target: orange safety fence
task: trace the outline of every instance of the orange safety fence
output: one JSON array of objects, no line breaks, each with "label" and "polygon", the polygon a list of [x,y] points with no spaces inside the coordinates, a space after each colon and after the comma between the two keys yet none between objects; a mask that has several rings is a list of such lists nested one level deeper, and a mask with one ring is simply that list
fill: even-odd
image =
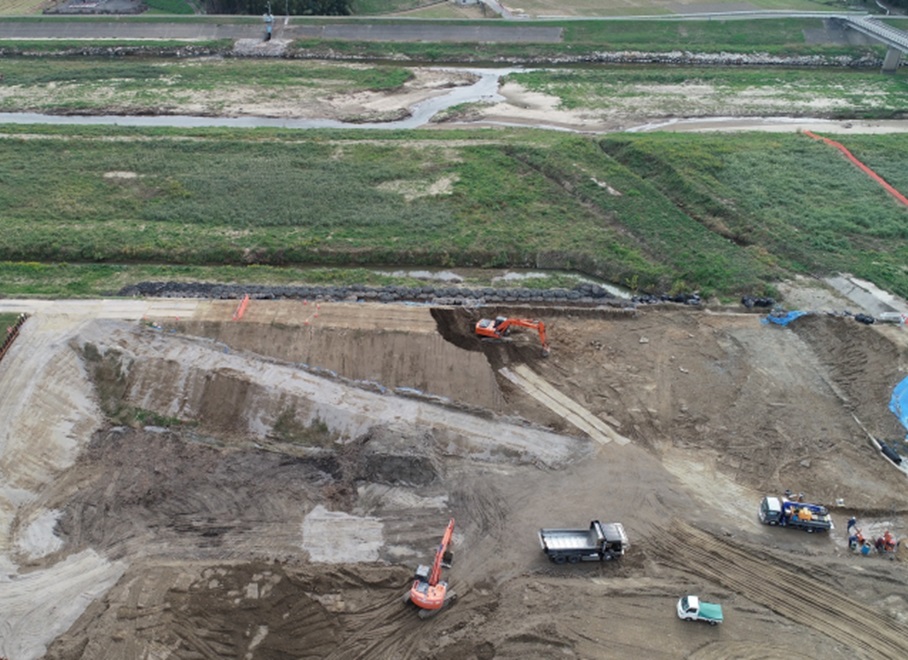
[{"label": "orange safety fence", "polygon": [[[304,320],[302,324],[308,326],[313,318],[319,318],[320,303],[316,303],[315,308],[315,312],[311,314],[306,318]],[[308,305],[308,301],[303,299],[303,306]]]},{"label": "orange safety fence", "polygon": [[0,346],[0,361],[4,357],[12,343],[18,336],[20,328],[28,318],[28,314],[20,314],[15,323],[10,327],[7,330],[6,338]]},{"label": "orange safety fence", "polygon": [[241,301],[235,311],[232,318],[235,322],[236,321],[240,320],[245,312],[249,304],[250,297],[247,293]]},{"label": "orange safety fence", "polygon": [[820,136],[808,130],[802,132],[813,139],[820,140],[842,152],[849,160],[884,188],[889,193],[905,206],[908,206],[908,199],[876,173],[853,155],[845,146],[838,142],[825,137]]}]

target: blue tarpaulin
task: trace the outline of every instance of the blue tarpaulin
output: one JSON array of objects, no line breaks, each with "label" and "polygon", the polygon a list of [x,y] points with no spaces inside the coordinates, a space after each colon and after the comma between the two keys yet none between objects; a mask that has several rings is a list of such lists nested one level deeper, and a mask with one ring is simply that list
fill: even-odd
[{"label": "blue tarpaulin", "polygon": [[889,408],[899,419],[903,426],[908,430],[908,377],[906,377],[896,386],[891,397]]},{"label": "blue tarpaulin", "polygon": [[809,313],[804,311],[792,311],[782,314],[771,314],[763,319],[761,322],[765,324],[770,323],[786,326],[796,319]]}]

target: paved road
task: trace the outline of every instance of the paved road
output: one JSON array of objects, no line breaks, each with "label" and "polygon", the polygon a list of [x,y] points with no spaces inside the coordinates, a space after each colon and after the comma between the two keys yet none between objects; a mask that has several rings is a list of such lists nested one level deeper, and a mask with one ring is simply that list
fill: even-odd
[{"label": "paved road", "polygon": [[[273,37],[284,39],[326,39],[360,41],[407,42],[514,43],[556,43],[562,40],[562,28],[552,26],[535,26],[503,27],[495,25],[393,24],[344,23],[293,25],[293,18],[286,27],[283,20],[276,20]],[[66,20],[49,22],[0,21],[0,39],[112,39],[201,40],[262,38],[265,24],[136,22],[125,20],[91,22]]]}]

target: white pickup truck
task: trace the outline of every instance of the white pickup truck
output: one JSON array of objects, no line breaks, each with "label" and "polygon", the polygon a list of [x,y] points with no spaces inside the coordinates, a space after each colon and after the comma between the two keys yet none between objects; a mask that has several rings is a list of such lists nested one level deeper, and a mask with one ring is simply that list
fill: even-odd
[{"label": "white pickup truck", "polygon": [[680,619],[690,621],[705,621],[712,625],[716,625],[723,622],[723,614],[721,605],[701,601],[698,596],[688,595],[679,599],[677,606],[677,614]]}]

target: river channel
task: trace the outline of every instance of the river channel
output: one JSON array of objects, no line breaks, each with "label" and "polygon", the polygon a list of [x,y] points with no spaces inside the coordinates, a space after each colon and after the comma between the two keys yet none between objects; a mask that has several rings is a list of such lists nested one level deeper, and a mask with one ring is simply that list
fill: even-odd
[{"label": "river channel", "polygon": [[[451,88],[442,94],[419,101],[408,108],[410,115],[402,119],[382,122],[347,122],[334,119],[254,116],[228,117],[181,115],[67,115],[19,112],[0,113],[0,124],[89,125],[190,128],[207,127],[252,128],[402,130],[422,128],[431,125],[432,118],[442,111],[462,104],[481,103],[491,105],[504,103],[508,100],[499,93],[500,80],[509,74],[533,70],[518,67],[502,68],[461,68],[439,67],[435,70],[474,74],[478,78],[473,84]],[[806,117],[713,117],[671,118],[614,128],[546,123],[544,114],[532,120],[508,121],[507,117],[490,118],[465,123],[447,122],[446,127],[483,125],[529,127],[552,130],[588,133],[672,131],[765,131],[792,132],[806,129],[830,132],[877,133],[908,132],[908,120],[836,120]]]},{"label": "river channel", "polygon": [[[506,100],[498,92],[501,77],[526,69],[512,68],[494,69],[457,69],[457,73],[470,73],[479,77],[472,85],[454,87],[442,95],[420,101],[409,108],[410,115],[402,120],[368,123],[350,122],[328,119],[279,118],[250,116],[238,117],[222,117],[175,115],[151,116],[114,115],[54,115],[35,113],[0,113],[0,123],[78,125],[106,125],[152,127],[217,127],[258,128],[262,127],[295,129],[342,128],[381,130],[415,129],[426,126],[437,113],[463,103],[498,103]],[[451,71],[454,69],[437,69]]]}]

